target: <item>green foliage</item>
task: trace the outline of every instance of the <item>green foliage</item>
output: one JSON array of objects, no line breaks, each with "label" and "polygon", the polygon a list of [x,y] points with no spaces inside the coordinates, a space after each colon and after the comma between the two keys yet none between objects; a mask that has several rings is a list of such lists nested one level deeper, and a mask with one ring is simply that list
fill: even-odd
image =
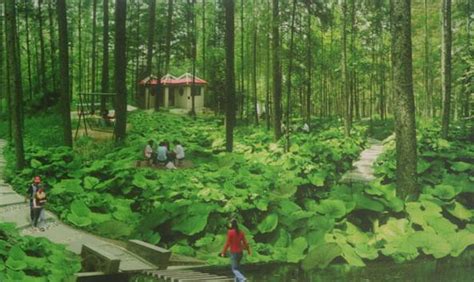
[{"label": "green foliage", "polygon": [[[470,173],[472,168],[464,164],[469,153],[463,152],[463,157],[452,157],[444,151],[459,147],[451,142],[435,138],[426,145],[422,143],[421,159],[418,172],[426,184],[419,201],[406,204],[397,197],[393,181],[394,173],[393,150],[388,150],[377,169],[380,177],[368,185],[354,185],[335,184],[341,174],[351,168],[351,163],[358,155],[365,143],[365,128],[356,126],[352,139],[345,138],[341,129],[333,125],[326,125],[317,133],[293,135],[291,152],[284,153],[283,143],[271,143],[267,133],[257,128],[237,128],[234,154],[223,153],[222,132],[213,125],[214,119],[198,119],[194,121],[185,117],[174,117],[161,113],[138,112],[131,115],[132,130],[126,147],[105,149],[94,158],[85,160],[79,155],[66,152],[68,169],[75,167],[67,175],[52,171],[50,175],[60,175],[51,180],[52,188],[49,193],[49,205],[62,219],[103,236],[116,239],[137,238],[169,248],[178,253],[195,256],[216,265],[228,262],[215,256],[225,242],[225,227],[230,217],[237,215],[245,225],[240,225],[256,254],[248,259],[252,262],[280,261],[296,263],[302,261],[304,268],[324,267],[338,256],[353,266],[363,266],[369,260],[375,260],[381,255],[391,257],[394,261],[401,262],[415,258],[421,253],[435,257],[456,256],[472,244],[472,232],[460,227],[459,222],[469,225],[472,221],[472,204],[467,203],[462,194],[472,193]],[[136,168],[132,165],[141,155],[142,146],[150,139],[157,140],[180,139],[194,164],[194,168],[171,171]],[[35,171],[51,161],[53,152],[38,147],[34,152],[37,162],[29,163],[37,167],[27,169],[12,179],[13,183],[21,183],[24,187]],[[393,212],[406,214],[406,218],[391,218]],[[431,243],[440,243],[439,247],[431,247]],[[84,146],[93,146],[87,140]],[[424,239],[431,236],[430,242]]]},{"label": "green foliage", "polygon": [[71,252],[66,250],[64,246],[55,244],[44,238],[24,237],[19,235],[14,225],[10,224],[0,223],[0,277],[8,277],[6,279],[10,281],[63,281],[71,277],[81,269],[80,258]]}]

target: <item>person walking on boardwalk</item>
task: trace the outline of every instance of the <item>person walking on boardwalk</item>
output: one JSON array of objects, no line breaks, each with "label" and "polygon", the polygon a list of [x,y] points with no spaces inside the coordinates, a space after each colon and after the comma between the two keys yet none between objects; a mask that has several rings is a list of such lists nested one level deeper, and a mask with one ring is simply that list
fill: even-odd
[{"label": "person walking on boardwalk", "polygon": [[227,234],[227,240],[224,246],[220,255],[224,258],[226,251],[230,248],[231,269],[235,276],[236,281],[240,282],[241,281],[246,281],[246,279],[243,275],[240,270],[240,262],[243,256],[243,249],[247,250],[249,256],[251,252],[248,244],[246,240],[243,232],[239,230],[237,220],[233,219],[230,223],[230,228]]},{"label": "person walking on boardwalk", "polygon": [[33,182],[29,187],[27,191],[27,193],[25,197],[25,203],[27,199],[29,199],[30,207],[30,218],[32,222],[34,219],[33,201],[37,191],[38,191],[41,185],[41,180],[40,176],[35,176]]}]

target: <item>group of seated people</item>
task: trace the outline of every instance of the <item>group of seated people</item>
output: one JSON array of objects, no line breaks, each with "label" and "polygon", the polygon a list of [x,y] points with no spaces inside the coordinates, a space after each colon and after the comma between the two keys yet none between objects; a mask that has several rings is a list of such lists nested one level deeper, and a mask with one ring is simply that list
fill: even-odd
[{"label": "group of seated people", "polygon": [[171,150],[170,143],[167,141],[163,141],[159,143],[158,147],[154,150],[154,140],[149,140],[144,150],[144,156],[147,161],[151,164],[162,166],[164,166],[169,169],[175,169],[182,164],[185,157],[185,153],[184,148],[181,143],[177,140],[173,141],[175,146],[173,150]]}]

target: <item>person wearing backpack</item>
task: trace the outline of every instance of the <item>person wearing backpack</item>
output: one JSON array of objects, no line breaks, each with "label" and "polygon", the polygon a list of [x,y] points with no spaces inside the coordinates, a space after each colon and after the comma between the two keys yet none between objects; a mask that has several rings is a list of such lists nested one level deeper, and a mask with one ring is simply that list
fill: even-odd
[{"label": "person wearing backpack", "polygon": [[[39,188],[35,195],[33,199],[33,208],[34,212],[33,227],[36,228],[38,227],[38,222],[44,209],[44,205],[46,204],[46,194],[43,188],[41,188],[43,187]],[[43,227],[42,229],[41,227],[41,231],[44,231]]]},{"label": "person wearing backpack", "polygon": [[231,269],[235,276],[236,281],[246,281],[246,279],[240,270],[240,262],[243,257],[243,249],[247,250],[249,256],[251,252],[248,244],[246,240],[243,232],[239,230],[238,224],[236,219],[232,219],[230,223],[230,228],[227,234],[227,240],[220,254],[223,258],[230,247]]},{"label": "person wearing backpack", "polygon": [[41,180],[40,176],[35,176],[33,180],[33,182],[29,187],[25,196],[25,203],[29,198],[30,210],[30,218],[33,223],[34,218],[33,201],[37,191],[38,191],[41,185]]}]

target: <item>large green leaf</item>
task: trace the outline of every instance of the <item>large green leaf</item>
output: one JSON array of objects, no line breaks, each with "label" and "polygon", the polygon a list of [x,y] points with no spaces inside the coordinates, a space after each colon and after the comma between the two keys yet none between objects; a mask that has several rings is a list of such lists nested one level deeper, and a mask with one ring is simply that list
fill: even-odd
[{"label": "large green leaf", "polygon": [[340,200],[326,199],[327,200],[322,200],[320,204],[317,208],[317,212],[330,217],[335,218],[340,218],[346,215],[346,208],[344,202]]},{"label": "large green leaf", "polygon": [[9,256],[6,261],[5,264],[9,269],[16,271],[22,270],[28,267],[25,261],[26,255],[24,251],[17,245],[16,245],[11,248],[9,252]]},{"label": "large green leaf", "polygon": [[69,221],[75,225],[80,227],[84,227],[88,226],[92,224],[92,221],[90,217],[85,217],[77,216],[76,214],[72,213],[71,213],[67,215],[68,222]]},{"label": "large green leaf", "polygon": [[342,251],[338,244],[334,243],[323,243],[312,248],[302,262],[302,268],[305,270],[309,270],[313,269],[317,267],[322,269],[328,266],[336,257],[341,256]]},{"label": "large green leaf", "polygon": [[89,217],[91,213],[90,209],[87,206],[82,200],[77,199],[73,201],[71,205],[71,212],[77,216],[78,217]]},{"label": "large green leaf", "polygon": [[325,181],[327,176],[327,172],[323,170],[320,170],[308,176],[310,183],[316,186],[320,187],[324,186]]},{"label": "large green leaf", "polygon": [[84,188],[87,189],[91,189],[95,187],[100,181],[98,178],[90,176],[86,176],[83,181],[84,183]]},{"label": "large green leaf", "polygon": [[297,263],[305,257],[304,253],[308,246],[308,244],[305,238],[303,237],[297,237],[288,248],[287,257],[288,262],[293,263]]},{"label": "large green leaf", "polygon": [[474,245],[474,233],[468,230],[462,230],[453,234],[452,234],[447,238],[451,247],[451,251],[450,255],[454,257],[456,257],[460,255],[468,246],[473,245]]},{"label": "large green leaf", "polygon": [[434,256],[434,258],[441,258],[448,255],[451,251],[451,247],[447,240],[435,233],[430,231],[418,231],[410,235],[409,240],[411,244],[422,249],[425,254]]},{"label": "large green leaf", "polygon": [[457,172],[464,172],[472,169],[474,167],[470,164],[465,162],[459,161],[461,162],[454,162],[451,167],[451,169]]},{"label": "large green leaf", "polygon": [[472,212],[468,209],[466,209],[463,205],[458,202],[455,202],[452,207],[446,209],[452,215],[461,220],[464,220],[469,221],[472,217],[473,216]]},{"label": "large green leaf", "polygon": [[264,218],[264,220],[259,223],[257,227],[260,233],[267,233],[272,231],[277,227],[278,223],[278,215],[275,213],[271,213]]},{"label": "large green leaf", "polygon": [[96,227],[99,234],[103,235],[104,236],[116,239],[129,237],[133,231],[134,227],[134,226],[126,223],[114,220],[104,222]]},{"label": "large green leaf", "polygon": [[172,230],[177,231],[189,236],[193,235],[202,231],[206,227],[209,213],[202,213],[204,214],[186,215],[187,214],[182,215],[173,221],[173,225]]}]

